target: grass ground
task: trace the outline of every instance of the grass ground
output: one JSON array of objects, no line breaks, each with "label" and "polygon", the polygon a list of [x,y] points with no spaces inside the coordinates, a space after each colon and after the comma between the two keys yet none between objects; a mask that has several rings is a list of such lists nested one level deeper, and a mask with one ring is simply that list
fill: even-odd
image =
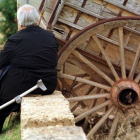
[{"label": "grass ground", "polygon": [[9,126],[7,126],[7,120],[8,120],[7,118],[4,124],[4,126],[2,134],[0,134],[0,140],[21,140],[20,125],[20,117],[19,116],[21,115],[17,114],[13,116],[12,116]]}]

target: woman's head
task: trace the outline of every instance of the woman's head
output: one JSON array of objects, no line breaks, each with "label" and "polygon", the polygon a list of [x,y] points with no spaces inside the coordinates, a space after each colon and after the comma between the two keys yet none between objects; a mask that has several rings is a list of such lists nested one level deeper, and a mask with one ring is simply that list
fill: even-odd
[{"label": "woman's head", "polygon": [[21,27],[25,27],[25,28],[30,26],[34,26],[37,25],[40,17],[38,11],[35,9],[36,8],[30,5],[23,5],[25,6],[21,6],[18,10],[17,15],[18,22]]}]

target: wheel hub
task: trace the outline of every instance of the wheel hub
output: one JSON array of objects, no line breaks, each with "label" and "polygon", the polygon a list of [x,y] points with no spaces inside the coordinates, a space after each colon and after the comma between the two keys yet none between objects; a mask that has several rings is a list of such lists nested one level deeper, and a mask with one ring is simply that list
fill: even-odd
[{"label": "wheel hub", "polygon": [[111,90],[111,98],[113,102],[117,107],[122,108],[127,108],[131,107],[139,102],[140,96],[140,90],[139,85],[135,82],[131,80],[121,80],[117,82],[113,85],[113,86]]}]

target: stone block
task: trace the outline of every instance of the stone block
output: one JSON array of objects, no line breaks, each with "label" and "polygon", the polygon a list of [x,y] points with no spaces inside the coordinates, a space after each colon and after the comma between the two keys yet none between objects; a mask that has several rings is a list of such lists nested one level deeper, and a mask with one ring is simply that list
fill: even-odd
[{"label": "stone block", "polygon": [[25,129],[23,133],[22,132],[23,137],[22,135],[22,140],[87,140],[86,136],[83,131],[81,127],[71,126],[59,127],[49,126],[51,127],[43,128],[45,127],[35,128],[29,128]]},{"label": "stone block", "polygon": [[39,96],[35,97],[24,97],[22,98],[21,109],[21,130],[29,127],[29,128],[33,127],[37,128],[38,127],[57,126],[73,126],[75,125],[74,118],[73,114],[70,111],[69,107],[69,103],[59,91],[55,91],[52,95]]}]

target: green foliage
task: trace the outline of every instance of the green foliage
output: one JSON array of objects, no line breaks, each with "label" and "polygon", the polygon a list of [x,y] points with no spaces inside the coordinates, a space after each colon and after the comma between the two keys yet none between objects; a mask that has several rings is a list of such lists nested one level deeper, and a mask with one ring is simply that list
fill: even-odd
[{"label": "green foliage", "polygon": [[0,13],[2,13],[2,18],[0,18],[0,32],[3,36],[3,38],[4,39],[0,40],[0,43],[4,43],[9,37],[17,31],[17,24],[16,17],[17,5],[17,1],[15,0],[0,0]]}]

